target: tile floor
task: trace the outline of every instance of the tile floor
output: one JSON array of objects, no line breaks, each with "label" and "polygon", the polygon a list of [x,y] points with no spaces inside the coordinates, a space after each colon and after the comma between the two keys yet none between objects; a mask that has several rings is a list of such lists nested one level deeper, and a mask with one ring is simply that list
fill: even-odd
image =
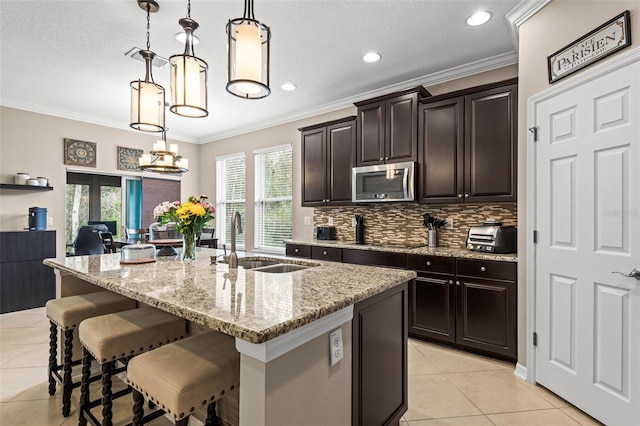
[{"label": "tile floor", "polygon": [[[414,340],[409,341],[409,409],[401,422],[401,426],[409,426],[552,425],[598,425],[599,423],[544,388],[524,382],[513,375],[515,365]],[[0,315],[0,426],[26,425],[47,426],[76,425],[77,389],[72,400],[72,415],[68,418],[62,417],[60,391],[49,397],[47,390],[48,322],[43,308]],[[130,401],[127,397],[114,402],[114,424],[123,424],[130,420]],[[155,426],[172,424],[167,418],[160,418],[149,424]],[[99,394],[98,383],[93,383],[92,395]]]}]

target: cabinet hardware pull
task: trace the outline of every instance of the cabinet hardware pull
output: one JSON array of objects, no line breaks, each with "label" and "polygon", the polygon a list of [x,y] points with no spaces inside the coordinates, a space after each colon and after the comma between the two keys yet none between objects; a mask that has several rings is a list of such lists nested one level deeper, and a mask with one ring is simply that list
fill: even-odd
[{"label": "cabinet hardware pull", "polygon": [[487,271],[486,270],[486,267],[483,266],[479,269],[483,272]]},{"label": "cabinet hardware pull", "polygon": [[462,198],[462,194],[458,194],[458,198]]},{"label": "cabinet hardware pull", "polygon": [[380,157],[379,161],[383,161],[384,160],[383,157]]},{"label": "cabinet hardware pull", "polygon": [[453,280],[449,280],[448,283],[449,285],[453,285]]},{"label": "cabinet hardware pull", "polygon": [[296,253],[300,252],[299,251],[299,249],[297,248],[293,251]]},{"label": "cabinet hardware pull", "polygon": [[328,254],[327,251],[323,251],[323,255],[327,256],[326,255]]},{"label": "cabinet hardware pull", "polygon": [[467,193],[465,193],[465,198],[469,198],[469,194]]},{"label": "cabinet hardware pull", "polygon": [[390,157],[385,157],[385,161],[387,161],[389,158]]},{"label": "cabinet hardware pull", "polygon": [[456,285],[459,286],[461,285],[460,281],[456,281]]},{"label": "cabinet hardware pull", "polygon": [[426,264],[427,266],[431,266],[431,262],[429,261],[427,261]]}]

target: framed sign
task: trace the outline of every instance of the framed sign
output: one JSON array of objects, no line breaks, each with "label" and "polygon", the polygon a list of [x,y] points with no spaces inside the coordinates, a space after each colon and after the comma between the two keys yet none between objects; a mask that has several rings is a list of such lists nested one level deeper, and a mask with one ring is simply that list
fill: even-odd
[{"label": "framed sign", "polygon": [[89,167],[96,167],[96,143],[64,138],[64,164]]},{"label": "framed sign", "polygon": [[553,83],[593,63],[598,61],[615,52],[631,45],[630,14],[627,10],[589,33],[547,57],[549,83]]},{"label": "framed sign", "polygon": [[143,150],[118,146],[117,149],[117,170],[141,171],[139,164],[139,157],[143,154]]}]

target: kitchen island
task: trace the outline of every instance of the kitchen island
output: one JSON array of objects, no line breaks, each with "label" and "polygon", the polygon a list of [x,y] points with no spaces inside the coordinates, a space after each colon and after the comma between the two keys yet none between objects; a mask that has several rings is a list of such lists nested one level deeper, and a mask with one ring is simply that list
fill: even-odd
[{"label": "kitchen island", "polygon": [[[57,297],[107,289],[187,319],[194,334],[205,327],[236,337],[236,347],[241,355],[241,377],[239,395],[239,425],[313,424],[346,424],[396,423],[406,410],[407,282],[416,276],[415,272],[326,262],[284,258],[277,261],[308,268],[286,273],[269,273],[248,269],[229,270],[228,265],[211,263],[210,258],[220,253],[210,249],[199,249],[195,262],[159,258],[157,262],[139,265],[120,265],[119,254],[48,259],[43,262],[57,271]],[[342,360],[331,366],[329,333],[341,328],[343,340]],[[253,260],[268,260],[253,256]]]}]

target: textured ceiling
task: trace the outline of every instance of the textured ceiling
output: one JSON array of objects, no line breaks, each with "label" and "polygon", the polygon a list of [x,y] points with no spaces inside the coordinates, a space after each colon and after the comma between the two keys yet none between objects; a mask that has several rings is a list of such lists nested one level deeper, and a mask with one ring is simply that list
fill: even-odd
[{"label": "textured ceiling", "polygon": [[[196,34],[201,40],[194,53],[209,63],[209,117],[201,119],[182,118],[167,111],[166,119],[170,138],[202,143],[350,105],[353,101],[420,84],[433,84],[450,78],[517,62],[515,30],[512,21],[538,5],[540,0],[356,1],[301,1],[255,0],[255,18],[272,27],[271,96],[265,99],[249,101],[236,98],[226,92],[226,21],[242,15],[243,1],[193,0],[191,16],[201,25]],[[0,0],[0,104],[121,128],[129,128],[129,81],[144,77],[144,64],[123,55],[132,48],[145,46],[146,14],[138,6],[136,0],[82,1],[64,1]],[[173,37],[180,29],[177,20],[186,15],[186,0],[159,0],[160,11],[151,15],[151,50],[166,58],[185,49]],[[482,27],[468,27],[465,19],[478,9],[490,10],[494,17]],[[379,63],[369,64],[362,62],[363,54],[372,49],[384,56]],[[168,70],[154,68],[155,81],[169,89]],[[279,89],[283,82],[293,82],[299,88],[292,93]]]}]

